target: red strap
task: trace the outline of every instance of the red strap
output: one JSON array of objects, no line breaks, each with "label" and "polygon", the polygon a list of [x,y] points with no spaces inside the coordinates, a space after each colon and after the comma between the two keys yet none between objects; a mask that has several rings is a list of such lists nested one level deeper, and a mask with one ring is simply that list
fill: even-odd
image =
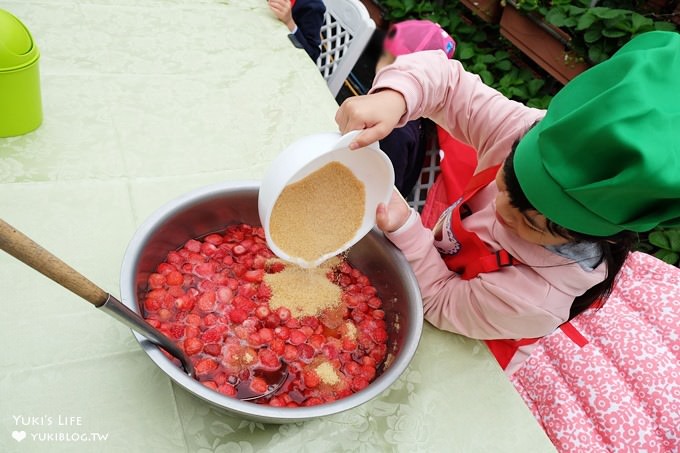
[{"label": "red strap", "polygon": [[[452,226],[457,238],[463,247],[457,255],[444,256],[444,260],[452,270],[463,270],[460,278],[468,280],[481,273],[498,271],[503,267],[522,264],[503,249],[491,253],[486,246],[476,234],[468,231],[463,227],[460,210],[464,203],[492,181],[498,170],[499,166],[488,168],[472,177],[465,189],[462,202],[457,205],[452,214]],[[501,339],[493,340],[485,340],[486,345],[495,357],[502,368],[506,369],[519,347],[537,342],[541,338],[526,338],[518,340]],[[564,334],[582,348],[588,341],[569,321],[560,326]]]},{"label": "red strap", "polygon": [[468,280],[475,277],[480,273],[485,273],[498,271],[503,267],[507,267],[519,264],[521,264],[521,262],[508,253],[504,248],[498,251],[490,253],[476,260],[471,262],[466,266],[461,278],[465,280]]},{"label": "red strap", "polygon": [[581,348],[585,346],[589,342],[576,328],[570,321],[568,321],[560,325],[560,329],[564,332],[565,335]]},{"label": "red strap", "polygon": [[443,257],[448,267],[458,273],[463,273],[470,263],[490,254],[489,250],[482,240],[473,232],[467,230],[463,227],[460,211],[467,201],[490,183],[495,177],[500,166],[495,166],[486,169],[474,175],[467,185],[461,202],[456,206],[451,214],[451,227],[458,241],[462,244],[462,249],[456,254]]},{"label": "red strap", "polygon": [[539,338],[529,338],[517,340],[504,339],[484,340],[485,343],[490,351],[494,356],[503,370],[505,370],[520,346],[532,344],[541,339]]}]

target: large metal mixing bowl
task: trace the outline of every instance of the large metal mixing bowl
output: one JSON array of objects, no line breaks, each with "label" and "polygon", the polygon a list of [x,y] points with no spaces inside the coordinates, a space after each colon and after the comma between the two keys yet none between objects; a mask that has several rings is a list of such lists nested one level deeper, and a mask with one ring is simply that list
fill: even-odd
[{"label": "large metal mixing bowl", "polygon": [[[153,344],[137,333],[133,332],[144,351],[176,384],[216,407],[245,418],[267,423],[281,423],[296,422],[334,414],[356,407],[378,396],[397,380],[407,367],[414,355],[422,333],[423,313],[421,298],[416,279],[403,255],[375,228],[363,239],[351,248],[348,254],[349,262],[367,275],[383,300],[388,330],[388,358],[381,374],[366,388],[348,397],[334,402],[311,407],[289,408],[270,407],[225,396],[206,387],[186,374],[174,364]],[[226,182],[193,191],[163,206],[150,216],[138,229],[125,252],[120,278],[122,303],[141,315],[140,291],[144,289],[147,278],[164,259],[169,251],[177,249],[189,239],[220,231],[229,225],[239,223],[261,225],[258,213],[258,182]]]}]

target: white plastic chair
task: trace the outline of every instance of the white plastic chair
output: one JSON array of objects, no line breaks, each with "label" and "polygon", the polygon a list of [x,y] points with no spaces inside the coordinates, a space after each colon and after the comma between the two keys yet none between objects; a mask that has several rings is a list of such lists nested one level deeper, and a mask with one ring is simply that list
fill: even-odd
[{"label": "white plastic chair", "polygon": [[436,178],[439,174],[440,170],[439,163],[439,148],[431,144],[426,151],[422,169],[419,178],[408,197],[406,199],[410,206],[421,213],[426,201],[427,193],[434,183]]},{"label": "white plastic chair", "polygon": [[367,45],[376,27],[375,22],[371,19],[365,6],[358,0],[324,0],[326,10],[324,24],[321,29],[321,54],[317,60],[317,64],[333,96],[337,96],[345,81]]}]

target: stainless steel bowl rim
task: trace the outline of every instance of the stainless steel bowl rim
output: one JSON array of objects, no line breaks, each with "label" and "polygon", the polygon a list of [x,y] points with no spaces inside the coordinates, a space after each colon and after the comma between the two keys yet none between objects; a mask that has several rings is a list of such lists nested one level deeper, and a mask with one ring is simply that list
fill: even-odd
[{"label": "stainless steel bowl rim", "polygon": [[[423,313],[422,304],[414,304],[412,328],[406,333],[405,345],[390,366],[367,387],[361,391],[340,400],[315,406],[291,408],[274,407],[246,402],[223,395],[210,389],[187,375],[164,355],[159,348],[134,331],[132,332],[142,348],[158,367],[164,372],[178,385],[207,402],[225,410],[247,418],[274,423],[286,423],[306,420],[336,414],[356,407],[374,398],[386,390],[407,368],[416,351],[422,333],[423,323]],[[141,315],[139,308],[135,302],[136,298],[132,269],[135,265],[138,251],[142,250],[147,240],[160,225],[179,209],[196,201],[215,196],[231,190],[259,190],[259,181],[246,180],[223,182],[199,188],[189,192],[163,205],[149,216],[137,230],[128,245],[122,262],[120,282],[122,303]],[[411,272],[406,283],[411,286],[418,287],[415,277]],[[401,257],[408,266],[405,258]]]}]

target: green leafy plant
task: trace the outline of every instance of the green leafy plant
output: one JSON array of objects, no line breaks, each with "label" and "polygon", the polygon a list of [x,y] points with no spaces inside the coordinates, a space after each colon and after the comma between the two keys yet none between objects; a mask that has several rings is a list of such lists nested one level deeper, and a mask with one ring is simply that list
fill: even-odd
[{"label": "green leafy plant", "polygon": [[638,246],[638,250],[651,254],[669,264],[680,267],[680,228],[664,228],[660,227],[653,230],[644,236],[642,236]]},{"label": "green leafy plant", "polygon": [[[591,63],[596,64],[607,59],[624,44],[638,34],[654,30],[662,30],[673,31],[677,28],[674,23],[664,20],[653,20],[651,11],[645,10],[646,6],[629,1],[608,1],[600,2],[589,0],[510,0],[509,2],[522,11],[542,17],[548,23],[568,33],[572,38],[571,45],[576,52]],[[630,8],[639,8],[638,12]]]},{"label": "green leafy plant", "polygon": [[479,75],[486,84],[495,88],[508,97],[537,108],[546,108],[554,91],[546,84],[545,79],[516,62],[519,58],[513,58],[517,53],[511,44],[500,36],[497,25],[489,24],[473,17],[464,5],[457,1],[403,0],[384,0],[379,3],[387,13],[386,19],[395,22],[413,18],[430,20],[439,24],[457,40],[456,58],[469,71]]}]

